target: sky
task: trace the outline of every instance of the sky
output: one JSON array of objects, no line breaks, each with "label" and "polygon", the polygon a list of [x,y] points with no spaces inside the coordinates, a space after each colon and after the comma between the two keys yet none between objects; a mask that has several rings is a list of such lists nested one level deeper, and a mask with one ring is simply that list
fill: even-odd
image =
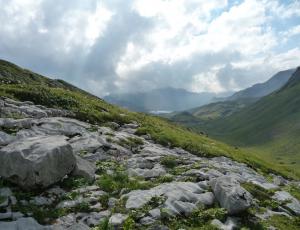
[{"label": "sky", "polygon": [[157,88],[169,87],[182,88],[195,92],[217,92],[236,91],[266,80],[278,71],[300,66],[300,0],[71,0],[0,0],[0,58],[7,60],[50,77],[63,79],[99,96],[104,96],[108,94],[147,91]]}]

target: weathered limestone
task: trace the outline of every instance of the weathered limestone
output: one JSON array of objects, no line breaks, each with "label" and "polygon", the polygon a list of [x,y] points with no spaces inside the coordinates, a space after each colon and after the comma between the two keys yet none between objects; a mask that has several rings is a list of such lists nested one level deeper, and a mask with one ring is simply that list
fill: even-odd
[{"label": "weathered limestone", "polygon": [[249,208],[252,202],[252,198],[251,194],[241,187],[239,183],[236,179],[236,178],[229,176],[221,176],[211,181],[211,186],[215,195],[221,206],[227,210],[229,214],[236,214],[241,212]]},{"label": "weathered limestone", "polygon": [[25,189],[29,189],[37,187],[41,188],[46,187],[59,181],[66,175],[70,173],[74,169],[76,161],[71,147],[64,136],[39,136],[16,141],[4,147],[0,151],[0,160],[1,164],[0,171],[0,176],[12,182],[17,184]]}]

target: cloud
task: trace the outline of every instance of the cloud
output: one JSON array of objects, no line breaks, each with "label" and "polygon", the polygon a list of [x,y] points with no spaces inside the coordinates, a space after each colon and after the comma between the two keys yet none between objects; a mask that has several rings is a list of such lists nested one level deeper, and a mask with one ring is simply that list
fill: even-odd
[{"label": "cloud", "polygon": [[[183,88],[194,91],[212,91],[217,92],[241,89],[257,82],[265,80],[278,70],[294,67],[300,63],[299,48],[295,42],[299,33],[299,1],[259,0],[230,1],[224,0],[174,0],[170,1],[160,0],[90,0],[58,1],[42,0],[0,0],[0,58],[8,59],[27,68],[58,78],[62,78],[101,96],[111,93],[139,91],[168,86]],[[284,27],[279,27],[277,22],[286,23]]]}]

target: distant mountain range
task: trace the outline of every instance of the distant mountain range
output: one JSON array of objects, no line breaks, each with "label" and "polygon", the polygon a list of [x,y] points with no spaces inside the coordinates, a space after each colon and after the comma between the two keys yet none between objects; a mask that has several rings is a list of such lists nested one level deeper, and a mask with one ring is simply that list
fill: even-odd
[{"label": "distant mountain range", "polygon": [[189,110],[181,112],[173,113],[167,116],[178,122],[186,121],[187,117],[187,113],[197,118],[197,119],[205,122],[211,120],[223,118],[231,115],[237,112],[255,102],[261,98],[279,89],[285,85],[289,80],[295,71],[297,69],[288,69],[290,70],[281,71],[277,73],[268,80],[263,83],[256,84],[250,87],[235,93],[229,97],[219,98],[215,98],[213,103],[193,108]]},{"label": "distant mountain range", "polygon": [[134,111],[156,113],[160,111],[164,112],[171,111],[179,111],[189,109],[209,103],[216,97],[223,97],[229,95],[233,93],[223,93],[219,94],[207,92],[199,93],[195,93],[182,89],[167,87],[169,88],[163,88],[157,89],[147,92],[127,94],[114,94],[104,97],[105,100],[113,104],[115,104]]},{"label": "distant mountain range", "polygon": [[[231,144],[256,151],[268,160],[272,159],[283,165],[295,167],[300,167],[300,71],[300,67],[296,70],[289,70],[280,72],[267,82],[259,85],[259,87],[252,87],[235,94],[236,100],[230,100],[211,104],[184,112],[173,115],[172,120],[194,129],[199,132],[205,132],[209,135]],[[244,98],[240,98],[241,95],[245,95],[245,92],[251,92],[255,88],[260,89],[259,93],[267,91],[261,86],[272,85],[273,92],[259,99]],[[279,86],[288,78],[287,82],[279,89],[274,86]],[[278,79],[282,77],[282,81]],[[254,94],[249,93],[250,96]]]}]

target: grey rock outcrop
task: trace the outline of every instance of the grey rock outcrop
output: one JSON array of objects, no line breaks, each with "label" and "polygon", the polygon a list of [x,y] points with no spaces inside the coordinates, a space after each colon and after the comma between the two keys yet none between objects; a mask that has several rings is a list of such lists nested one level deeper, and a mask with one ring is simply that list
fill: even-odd
[{"label": "grey rock outcrop", "polygon": [[299,216],[300,214],[300,202],[294,197],[289,193],[285,191],[277,191],[272,198],[280,202],[284,202],[287,203],[283,206],[285,206],[289,209],[295,214]]},{"label": "grey rock outcrop", "polygon": [[49,230],[52,228],[45,226],[43,226],[37,223],[33,218],[29,217],[27,218],[21,218],[15,221],[9,222],[0,222],[0,229],[11,230]]},{"label": "grey rock outcrop", "polygon": [[0,131],[0,146],[3,146],[8,144],[15,140],[15,137],[4,132]]},{"label": "grey rock outcrop", "polygon": [[91,182],[94,181],[95,177],[95,174],[96,168],[94,164],[86,160],[85,160],[78,156],[76,156],[76,164],[74,170],[73,169],[72,175],[77,176],[83,177],[89,181]]},{"label": "grey rock outcrop", "polygon": [[219,202],[221,206],[227,210],[229,214],[236,214],[241,212],[245,210],[251,206],[252,202],[252,197],[250,193],[240,186],[239,182],[234,177],[228,176],[222,176],[215,179],[211,180],[211,186],[213,190],[215,196]]},{"label": "grey rock outcrop", "polygon": [[166,209],[172,215],[187,214],[191,212],[195,209],[200,205],[212,205],[214,201],[214,197],[212,193],[205,193],[196,183],[188,182],[174,182],[162,184],[149,190],[136,190],[124,195],[124,197],[127,197],[126,208],[129,209],[135,209],[143,207],[146,204],[154,197],[162,196],[166,199],[162,207]]},{"label": "grey rock outcrop", "polygon": [[70,173],[74,169],[76,162],[71,146],[69,145],[64,136],[38,136],[30,138],[18,140],[4,147],[0,151],[0,161],[2,164],[0,168],[0,176],[12,182],[17,184],[25,189],[29,189],[38,187],[41,188],[46,187],[59,181],[66,175]]}]

